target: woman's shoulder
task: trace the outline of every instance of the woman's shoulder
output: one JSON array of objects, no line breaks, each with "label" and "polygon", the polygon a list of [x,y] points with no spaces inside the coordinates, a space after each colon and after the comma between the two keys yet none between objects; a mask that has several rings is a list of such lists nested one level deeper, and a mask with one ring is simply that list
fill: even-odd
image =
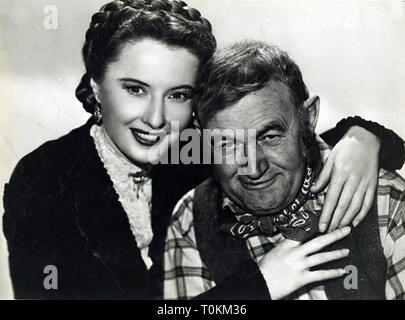
[{"label": "woman's shoulder", "polygon": [[57,139],[48,141],[44,143],[33,151],[23,157],[17,164],[10,178],[9,187],[19,182],[23,181],[24,185],[34,187],[47,185],[53,180],[61,177],[69,169],[81,152],[91,149],[91,138],[89,132],[91,125],[91,121],[88,121],[87,123],[71,131],[65,135]]}]

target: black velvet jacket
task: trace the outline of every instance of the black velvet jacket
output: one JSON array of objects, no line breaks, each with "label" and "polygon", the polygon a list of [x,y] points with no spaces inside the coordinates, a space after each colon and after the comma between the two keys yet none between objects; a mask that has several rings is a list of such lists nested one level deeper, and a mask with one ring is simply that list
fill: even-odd
[{"label": "black velvet jacket", "polygon": [[[149,253],[154,263],[151,269],[147,270],[135,241],[126,215],[119,201],[110,179],[98,155],[89,131],[93,123],[90,119],[85,125],[56,140],[47,142],[21,160],[15,169],[9,183],[5,186],[3,228],[8,243],[10,270],[14,291],[16,298],[75,298],[146,299],[161,298],[162,290],[162,260],[165,236],[172,210],[181,196],[207,178],[208,170],[203,165],[158,165],[152,169],[152,226],[154,234]],[[47,276],[43,269],[49,264],[57,268],[57,289],[45,289],[44,281]],[[264,284],[264,279],[257,280]]]},{"label": "black velvet jacket", "polygon": [[[186,171],[181,165],[157,166],[152,171],[152,225],[154,237],[150,247],[150,255],[154,263],[153,267],[148,271],[142,259],[130,228],[127,216],[120,203],[111,181],[98,155],[89,131],[93,122],[89,121],[85,125],[54,141],[47,142],[21,160],[13,172],[10,182],[5,188],[3,226],[5,235],[8,241],[10,271],[16,298],[132,298],[138,299],[159,298],[161,293],[162,261],[162,253],[167,227],[172,210],[177,200],[185,193],[205,178],[203,166],[188,166]],[[57,266],[58,276],[58,290],[46,290],[43,283],[46,276],[43,269],[48,265]]]}]

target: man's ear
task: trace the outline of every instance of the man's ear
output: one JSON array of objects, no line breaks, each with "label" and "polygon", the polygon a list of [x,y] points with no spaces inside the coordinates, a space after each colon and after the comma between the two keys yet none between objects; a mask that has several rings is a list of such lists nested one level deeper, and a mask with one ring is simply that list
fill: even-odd
[{"label": "man's ear", "polygon": [[95,98],[99,104],[100,102],[99,96],[101,94],[99,93],[100,91],[99,84],[92,78],[90,78],[90,85],[95,95]]},{"label": "man's ear", "polygon": [[307,115],[309,124],[312,131],[315,131],[316,126],[318,118],[320,105],[320,98],[317,96],[315,96],[310,98],[305,101],[303,107],[304,107],[304,111]]}]

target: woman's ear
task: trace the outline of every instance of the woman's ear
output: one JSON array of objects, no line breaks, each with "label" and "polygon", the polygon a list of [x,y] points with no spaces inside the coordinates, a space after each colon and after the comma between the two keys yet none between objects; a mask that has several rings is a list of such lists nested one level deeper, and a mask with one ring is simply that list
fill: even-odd
[{"label": "woman's ear", "polygon": [[304,107],[304,111],[307,115],[309,124],[312,131],[315,131],[316,126],[318,118],[320,105],[320,98],[317,96],[315,96],[310,98],[305,101],[303,107]]},{"label": "woman's ear", "polygon": [[92,78],[90,78],[90,85],[94,93],[95,97],[95,99],[96,99],[99,104],[100,102],[99,96],[100,94],[99,84],[97,84],[97,82]]}]

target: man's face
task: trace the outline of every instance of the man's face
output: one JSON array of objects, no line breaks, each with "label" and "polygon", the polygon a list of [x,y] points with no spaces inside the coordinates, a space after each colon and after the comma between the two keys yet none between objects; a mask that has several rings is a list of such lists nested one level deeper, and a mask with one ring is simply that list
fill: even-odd
[{"label": "man's face", "polygon": [[300,135],[300,123],[297,111],[291,100],[288,88],[280,82],[271,82],[265,87],[244,97],[234,104],[216,114],[207,124],[209,129],[242,129],[246,130],[251,129],[256,130],[256,154],[247,153],[247,142],[243,147],[251,169],[248,175],[239,175],[238,170],[242,166],[238,160],[233,165],[228,162],[214,165],[214,170],[223,190],[236,204],[252,213],[260,215],[274,213],[286,207],[295,197],[301,186],[304,170],[306,166],[303,147]]}]

